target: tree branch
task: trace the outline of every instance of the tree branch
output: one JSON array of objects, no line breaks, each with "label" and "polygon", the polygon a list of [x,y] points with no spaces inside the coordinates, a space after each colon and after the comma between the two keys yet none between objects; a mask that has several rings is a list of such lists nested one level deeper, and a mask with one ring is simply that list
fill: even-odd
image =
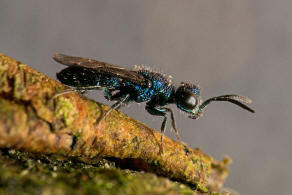
[{"label": "tree branch", "polygon": [[122,165],[132,163],[131,168],[148,171],[196,186],[201,191],[217,191],[222,185],[228,173],[227,165],[229,161],[225,159],[220,163],[198,149],[192,149],[165,137],[164,142],[164,153],[160,154],[160,133],[118,111],[114,111],[96,126],[96,122],[109,107],[93,101],[77,93],[65,94],[54,99],[50,98],[58,92],[66,89],[66,87],[29,67],[0,53],[0,147],[11,148],[36,153],[62,155],[68,157],[75,157],[83,161],[90,162],[103,158],[113,158]]}]

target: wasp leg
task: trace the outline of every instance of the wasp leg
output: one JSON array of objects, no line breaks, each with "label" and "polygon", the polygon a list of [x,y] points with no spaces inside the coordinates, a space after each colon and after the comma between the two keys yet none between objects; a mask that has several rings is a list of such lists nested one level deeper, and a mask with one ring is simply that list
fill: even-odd
[{"label": "wasp leg", "polygon": [[109,114],[110,114],[111,111],[115,109],[120,109],[123,104],[127,103],[127,102],[129,98],[129,94],[126,95],[126,96],[122,98],[112,105],[108,111],[104,114],[104,118]]},{"label": "wasp leg", "polygon": [[[129,98],[128,96],[126,100],[122,100],[128,95],[129,97],[129,94],[124,95],[126,94],[121,92],[120,91],[114,94],[111,93],[115,90],[104,89],[104,96],[107,100],[112,101],[117,101],[117,102],[113,105],[110,107],[114,107],[113,109],[112,110],[114,109],[120,109],[120,107],[124,104],[128,103]],[[122,101],[121,104],[118,105],[120,106],[115,107],[118,102],[119,102]],[[110,110],[108,112],[112,111]]]},{"label": "wasp leg", "polygon": [[54,99],[59,96],[70,93],[75,92],[77,92],[77,89],[73,88],[69,88],[71,89],[67,89],[63,91],[57,93],[52,96],[52,99]]},{"label": "wasp leg", "polygon": [[104,90],[104,96],[106,100],[111,101],[113,94],[112,93],[113,91],[106,88]]},{"label": "wasp leg", "polygon": [[[105,118],[109,115],[112,110],[116,109],[120,109],[121,107],[122,106],[130,101],[129,100],[130,95],[128,94],[125,95],[120,98],[119,99],[116,103],[114,103],[106,113],[99,119],[98,120],[96,123],[96,125],[97,125]],[[119,93],[115,95],[114,94],[113,98],[117,98],[115,97],[122,95]]]},{"label": "wasp leg", "polygon": [[173,111],[169,108],[164,107],[164,110],[165,108],[166,112],[170,112],[171,116],[171,126],[175,133],[176,138],[178,142],[181,142],[181,139],[179,135],[178,131],[176,127],[175,119]]},{"label": "wasp leg", "polygon": [[146,105],[145,110],[146,108],[147,112],[151,114],[151,115],[162,116],[164,117],[161,127],[161,146],[162,154],[164,150],[163,147],[163,138],[165,131],[166,127],[167,115],[166,116],[167,109],[161,107],[157,107],[149,105]]},{"label": "wasp leg", "polygon": [[70,88],[60,92],[56,93],[52,98],[53,99],[59,96],[70,93],[77,92],[83,94],[87,92],[89,90],[96,90],[101,89],[101,87],[97,87],[96,86],[92,87],[88,87],[74,88]]},{"label": "wasp leg", "polygon": [[124,93],[118,92],[114,94],[112,93],[117,90],[113,90],[105,88],[104,91],[104,95],[105,99],[107,99],[109,101],[116,101],[120,100],[121,97],[124,96]]},{"label": "wasp leg", "polygon": [[171,124],[172,128],[175,132],[177,141],[181,142],[181,140],[177,129],[176,126],[175,120],[173,112],[170,108],[164,107],[157,107],[149,105],[148,106],[147,104],[145,109],[152,115],[163,116],[164,118],[161,127],[161,134],[162,132],[161,139],[161,143],[162,153],[163,151],[163,137],[165,132],[166,126],[167,117],[166,112],[169,112],[171,117]]}]

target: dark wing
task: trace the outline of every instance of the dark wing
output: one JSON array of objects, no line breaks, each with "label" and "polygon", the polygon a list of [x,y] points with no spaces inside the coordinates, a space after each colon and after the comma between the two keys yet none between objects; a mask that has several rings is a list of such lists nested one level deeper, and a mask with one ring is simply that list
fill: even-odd
[{"label": "dark wing", "polygon": [[66,55],[57,53],[53,57],[53,59],[59,63],[60,63],[67,66],[79,66],[88,68],[93,69],[99,73],[103,73],[111,75],[120,78],[125,79],[139,85],[147,85],[147,82],[144,77],[138,74],[137,72],[125,69],[125,68],[112,64],[106,63],[91,59],[79,57],[71,56]]}]

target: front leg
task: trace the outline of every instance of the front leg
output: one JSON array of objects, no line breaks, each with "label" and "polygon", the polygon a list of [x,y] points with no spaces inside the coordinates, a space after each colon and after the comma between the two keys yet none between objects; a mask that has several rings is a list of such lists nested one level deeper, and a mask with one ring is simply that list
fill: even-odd
[{"label": "front leg", "polygon": [[161,148],[163,153],[163,137],[165,132],[167,119],[167,115],[166,112],[170,112],[171,113],[172,127],[174,130],[176,134],[177,140],[180,141],[180,138],[178,132],[176,128],[174,115],[172,110],[169,108],[164,107],[154,106],[147,104],[145,108],[151,115],[162,116],[164,117],[161,127],[161,134],[162,132],[161,139]]}]

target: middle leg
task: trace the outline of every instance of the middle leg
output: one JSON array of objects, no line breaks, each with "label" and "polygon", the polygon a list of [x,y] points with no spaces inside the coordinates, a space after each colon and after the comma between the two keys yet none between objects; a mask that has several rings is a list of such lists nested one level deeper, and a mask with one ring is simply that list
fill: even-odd
[{"label": "middle leg", "polygon": [[[118,101],[114,103],[110,108],[110,109],[105,112],[102,117],[97,120],[96,124],[97,126],[100,122],[102,120],[108,116],[111,112],[112,110],[116,109],[120,109],[121,107],[129,102],[130,94],[122,95],[119,91],[118,93],[112,96],[112,94],[109,94],[111,95],[106,97],[111,97],[110,101],[111,100],[116,100]],[[105,91],[105,96],[108,95],[108,93],[107,95]]]}]

